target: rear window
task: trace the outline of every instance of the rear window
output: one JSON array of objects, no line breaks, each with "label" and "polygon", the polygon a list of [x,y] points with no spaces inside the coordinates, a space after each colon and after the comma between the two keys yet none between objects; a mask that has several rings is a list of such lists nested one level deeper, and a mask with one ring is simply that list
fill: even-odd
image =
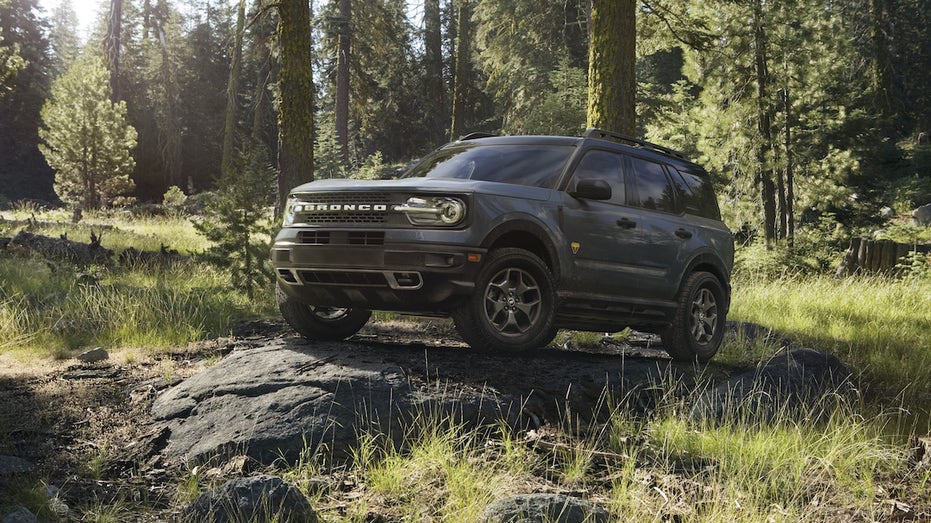
[{"label": "rear window", "polygon": [[491,145],[461,144],[452,147],[441,149],[436,151],[405,173],[404,178],[417,177],[465,179],[516,184],[553,189],[557,177],[575,148],[569,146],[535,145]]}]

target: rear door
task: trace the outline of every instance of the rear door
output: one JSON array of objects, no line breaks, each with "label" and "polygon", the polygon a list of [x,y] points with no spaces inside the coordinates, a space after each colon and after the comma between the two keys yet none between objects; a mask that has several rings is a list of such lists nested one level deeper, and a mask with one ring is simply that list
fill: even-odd
[{"label": "rear door", "polygon": [[697,240],[695,226],[682,212],[683,198],[663,164],[635,156],[629,156],[628,168],[630,191],[628,202],[641,210],[640,231],[644,240],[631,246],[636,252],[631,254],[640,269],[642,278],[636,288],[636,296],[659,299],[673,299],[677,292],[679,283],[687,262],[687,256]]}]

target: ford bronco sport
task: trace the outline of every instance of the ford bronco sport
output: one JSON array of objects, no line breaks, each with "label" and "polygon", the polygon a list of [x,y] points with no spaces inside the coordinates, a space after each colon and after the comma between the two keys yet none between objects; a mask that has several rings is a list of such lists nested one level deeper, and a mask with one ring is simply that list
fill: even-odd
[{"label": "ford bronco sport", "polygon": [[733,238],[723,223],[707,172],[682,154],[645,141],[591,128],[580,137],[468,135],[429,154],[395,181],[319,180],[292,189],[271,256],[277,280],[277,298],[283,316],[296,331],[309,339],[338,340],[356,334],[375,309],[430,316],[451,316],[458,332],[471,347],[481,350],[518,351],[549,345],[559,328],[612,333],[628,327],[661,335],[664,349],[677,361],[708,361],[721,343],[730,297],[730,275],[733,263]]}]

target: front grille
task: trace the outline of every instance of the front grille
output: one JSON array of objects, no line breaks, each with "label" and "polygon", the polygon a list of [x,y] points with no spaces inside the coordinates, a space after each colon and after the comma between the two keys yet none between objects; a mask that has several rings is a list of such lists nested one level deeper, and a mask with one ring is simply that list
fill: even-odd
[{"label": "front grille", "polygon": [[302,203],[333,206],[355,205],[384,206],[384,210],[333,210],[306,212],[298,213],[295,221],[311,224],[379,224],[386,223],[391,202],[387,195],[380,193],[358,192],[340,192],[336,193],[322,193],[302,194],[298,196]]},{"label": "front grille", "polygon": [[388,282],[383,273],[377,272],[332,271],[305,270],[298,273],[304,284],[339,285],[366,286],[367,287],[388,287]]},{"label": "front grille", "polygon": [[348,232],[347,243],[350,245],[362,245],[366,246],[373,245],[384,245],[385,241],[385,232],[365,231],[360,231],[358,232]]},{"label": "front grille", "polygon": [[330,243],[330,231],[317,231],[299,231],[297,238],[299,243],[319,245],[325,245]]}]

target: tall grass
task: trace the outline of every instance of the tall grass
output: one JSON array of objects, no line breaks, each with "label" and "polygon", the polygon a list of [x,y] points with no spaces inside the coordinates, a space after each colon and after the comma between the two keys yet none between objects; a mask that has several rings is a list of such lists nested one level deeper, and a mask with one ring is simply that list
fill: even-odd
[{"label": "tall grass", "polygon": [[731,318],[759,323],[791,337],[803,344],[834,353],[864,375],[873,397],[887,405],[896,401],[904,401],[907,408],[926,409],[931,403],[931,390],[926,385],[931,382],[931,279],[898,279],[875,277],[836,279],[824,276],[800,276],[790,279],[742,278],[734,282]]},{"label": "tall grass", "polygon": [[[543,491],[572,493],[608,508],[612,521],[657,521],[738,522],[824,520],[845,520],[855,514],[874,514],[880,501],[908,468],[907,446],[886,437],[887,427],[900,413],[864,417],[857,402],[841,402],[833,412],[810,412],[808,418],[822,421],[800,423],[788,409],[764,423],[747,418],[716,423],[692,423],[680,416],[697,392],[682,391],[675,382],[656,385],[668,389],[663,404],[649,417],[636,417],[623,408],[615,408],[609,418],[576,434],[545,430],[548,445],[541,445],[539,433],[531,438],[500,421],[494,428],[475,428],[433,415],[416,418],[399,443],[376,430],[362,435],[352,452],[351,468],[345,469],[358,487],[351,497],[353,506],[364,507],[364,512],[340,512],[339,493],[330,493],[330,506],[321,498],[319,506],[325,521],[358,521],[371,511],[389,520],[432,521],[479,521],[487,504],[509,495]],[[329,468],[297,464],[295,471],[311,470],[313,475],[325,475]]]},{"label": "tall grass", "polygon": [[66,355],[67,350],[90,346],[166,348],[228,333],[236,318],[270,314],[273,309],[270,289],[259,302],[247,302],[244,297],[231,290],[224,275],[198,263],[184,263],[161,268],[110,269],[98,268],[83,276],[37,260],[24,259],[0,260],[0,350],[18,347],[55,355]]},{"label": "tall grass", "polygon": [[[16,254],[0,253],[0,351],[16,349],[57,356],[67,356],[70,350],[96,345],[118,348],[124,347],[167,348],[226,334],[238,318],[272,315],[275,311],[272,286],[251,302],[232,289],[227,276],[219,270],[193,260],[164,265],[142,265],[131,267],[116,265],[83,267]],[[38,234],[53,236],[65,234],[73,241],[88,242],[92,231],[100,235],[102,245],[118,254],[125,248],[154,251],[165,245],[188,254],[202,251],[206,246],[187,218],[179,217],[133,217],[124,213],[87,212],[79,225],[67,223],[68,216],[62,211],[41,211],[35,218],[42,223],[26,224],[0,221],[0,234],[12,235],[26,226]],[[33,216],[20,213],[6,213],[5,218],[24,220]]]}]

